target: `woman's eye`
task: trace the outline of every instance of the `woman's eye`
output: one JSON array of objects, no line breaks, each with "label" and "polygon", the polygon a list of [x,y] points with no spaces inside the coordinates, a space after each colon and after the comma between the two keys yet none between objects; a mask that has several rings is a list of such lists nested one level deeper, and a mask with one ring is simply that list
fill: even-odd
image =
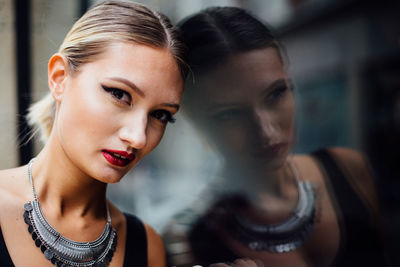
[{"label": "woman's eye", "polygon": [[130,94],[125,91],[120,89],[103,86],[102,86],[105,91],[110,94],[117,100],[129,104],[131,103],[131,98]]},{"label": "woman's eye", "polygon": [[165,110],[157,110],[153,112],[152,111],[151,116],[158,120],[164,124],[168,123],[173,123],[177,120],[171,115],[171,113]]},{"label": "woman's eye", "polygon": [[280,87],[279,87],[273,90],[267,97],[267,101],[273,103],[278,101],[279,100],[280,100],[287,90],[288,87],[285,85]]}]

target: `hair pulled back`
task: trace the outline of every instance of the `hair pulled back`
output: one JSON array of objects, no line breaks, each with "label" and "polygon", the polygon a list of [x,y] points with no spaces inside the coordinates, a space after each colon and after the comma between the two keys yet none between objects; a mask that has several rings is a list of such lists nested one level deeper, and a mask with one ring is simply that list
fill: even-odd
[{"label": "hair pulled back", "polygon": [[[130,42],[142,45],[146,45],[157,48],[165,48],[169,50],[175,59],[183,79],[185,79],[187,73],[186,56],[186,52],[176,30],[165,15],[151,10],[143,5],[133,2],[112,0],[100,3],[89,10],[78,20],[74,24],[59,48],[58,52],[64,56],[68,62],[68,71],[72,74],[79,71],[80,66],[95,60],[97,56],[104,52],[111,43],[116,42]],[[51,132],[54,120],[56,104],[52,96],[49,94],[41,100],[31,106],[27,117],[30,125],[40,130],[41,140],[45,142],[48,138]]]},{"label": "hair pulled back", "polygon": [[262,22],[247,11],[243,9],[235,7],[211,7],[185,19],[179,23],[179,27],[182,33],[183,40],[188,48],[188,63],[195,75],[209,70],[224,62],[230,56],[237,53],[270,47],[276,48],[279,55],[282,61],[281,46],[269,26]]}]

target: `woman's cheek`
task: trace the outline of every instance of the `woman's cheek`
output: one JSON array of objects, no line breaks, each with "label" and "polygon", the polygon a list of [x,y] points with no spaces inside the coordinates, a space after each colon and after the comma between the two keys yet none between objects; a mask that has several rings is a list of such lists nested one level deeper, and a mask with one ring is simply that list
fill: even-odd
[{"label": "woman's cheek", "polygon": [[70,91],[65,96],[61,103],[59,117],[59,134],[65,145],[67,145],[66,142],[71,143],[77,142],[77,144],[81,146],[95,139],[105,133],[110,128],[113,121],[112,117],[112,108],[102,96],[100,91],[95,90],[91,90],[84,88],[80,89],[69,87]]},{"label": "woman's cheek", "polygon": [[238,124],[234,125],[233,124],[229,125],[225,124],[226,125],[220,125],[220,127],[215,131],[214,136],[214,140],[217,140],[217,144],[224,153],[232,156],[232,153],[239,154],[244,151],[248,142],[246,132],[245,133],[246,128],[239,125]]},{"label": "woman's cheek", "polygon": [[292,93],[289,93],[275,111],[274,113],[276,116],[276,122],[278,123],[280,131],[281,131],[281,141],[285,141],[289,142],[292,140],[294,123],[294,105]]},{"label": "woman's cheek", "polygon": [[[146,131],[146,145],[142,156],[144,156],[151,152],[160,142],[164,134],[166,127],[167,126],[162,125],[148,125]],[[149,121],[150,124],[153,122]]]}]

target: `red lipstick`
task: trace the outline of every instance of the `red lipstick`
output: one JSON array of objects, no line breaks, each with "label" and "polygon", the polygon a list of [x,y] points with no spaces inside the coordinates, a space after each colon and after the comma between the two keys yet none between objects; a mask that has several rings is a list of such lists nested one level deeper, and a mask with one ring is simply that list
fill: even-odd
[{"label": "red lipstick", "polygon": [[102,153],[104,157],[107,161],[113,165],[120,167],[126,166],[127,165],[132,161],[136,158],[135,157],[134,153],[129,153],[125,151],[113,150],[102,150]]},{"label": "red lipstick", "polygon": [[253,155],[257,157],[267,158],[274,157],[283,149],[285,144],[281,143],[273,145],[263,148],[262,148],[254,152]]}]

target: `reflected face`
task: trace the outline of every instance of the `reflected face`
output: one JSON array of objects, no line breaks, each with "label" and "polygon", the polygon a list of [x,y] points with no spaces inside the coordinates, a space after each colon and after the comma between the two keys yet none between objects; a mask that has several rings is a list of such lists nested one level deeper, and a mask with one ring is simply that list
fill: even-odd
[{"label": "reflected face", "polygon": [[202,130],[227,160],[234,164],[246,163],[254,166],[258,164],[264,168],[272,170],[281,166],[285,161],[291,144],[293,131],[293,112],[294,106],[292,93],[283,64],[274,48],[266,48],[237,54],[231,57],[215,70],[206,73],[201,77],[197,77],[195,89],[189,100],[189,111],[201,124]]},{"label": "reflected face", "polygon": [[157,146],[164,133],[167,123],[173,121],[173,115],[178,111],[183,84],[174,56],[168,50],[154,48],[147,46],[125,43],[114,43],[94,61],[83,65],[78,72],[68,76],[63,83],[63,93],[58,105],[58,110],[56,120],[56,134],[62,148],[67,157],[86,174],[103,182],[116,182],[141,159]]}]

